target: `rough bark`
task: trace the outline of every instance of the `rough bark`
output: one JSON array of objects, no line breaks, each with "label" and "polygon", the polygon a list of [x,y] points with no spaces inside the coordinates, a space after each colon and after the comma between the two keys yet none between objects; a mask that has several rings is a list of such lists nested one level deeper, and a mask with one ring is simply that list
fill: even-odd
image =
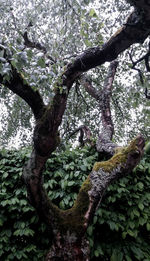
[{"label": "rough bark", "polygon": [[117,146],[116,144],[112,142],[112,138],[114,133],[114,126],[111,114],[110,101],[110,99],[112,95],[112,86],[118,64],[117,60],[110,63],[110,64],[107,76],[105,80],[104,85],[102,90],[98,90],[92,86],[92,85],[91,81],[86,78],[85,76],[81,77],[81,82],[85,89],[91,96],[97,100],[99,108],[100,108],[101,122],[102,126],[101,131],[97,140],[97,142],[96,147],[98,152],[104,156],[104,155],[109,157],[113,155]]},{"label": "rough bark", "polygon": [[99,152],[106,155],[111,156],[115,153],[115,150],[117,146],[116,144],[112,142],[112,138],[114,133],[114,126],[111,114],[110,101],[110,99],[112,95],[112,86],[114,79],[118,63],[117,61],[113,61],[110,65],[108,72],[108,74],[105,81],[103,89],[100,95],[99,96],[99,106],[101,111],[101,115],[102,129],[97,140],[97,145],[96,143],[97,151]]},{"label": "rough bark", "polygon": [[107,61],[111,61],[116,59],[119,54],[128,48],[135,43],[143,43],[150,33],[150,6],[148,1],[141,0],[137,1],[128,1],[135,6],[135,10],[131,13],[127,20],[121,28],[101,47],[90,48],[80,55],[75,60],[72,64],[69,64],[65,73],[66,77],[72,76],[76,72],[82,73],[90,69],[102,64]]},{"label": "rough bark", "polygon": [[85,238],[85,232],[89,224],[92,220],[94,216],[95,212],[101,201],[105,191],[109,184],[115,180],[128,174],[138,163],[143,153],[144,143],[144,139],[139,135],[136,139],[131,142],[129,146],[123,149],[118,153],[113,156],[110,160],[103,162],[99,162],[95,163],[92,171],[85,182],[83,184],[80,190],[76,201],[71,209],[65,211],[59,210],[57,213],[57,217],[58,223],[54,232],[54,241],[52,247],[47,255],[46,260],[49,261],[63,260],[70,261],[72,260],[77,261],[86,261],[90,260],[89,253],[89,249],[88,244]]}]

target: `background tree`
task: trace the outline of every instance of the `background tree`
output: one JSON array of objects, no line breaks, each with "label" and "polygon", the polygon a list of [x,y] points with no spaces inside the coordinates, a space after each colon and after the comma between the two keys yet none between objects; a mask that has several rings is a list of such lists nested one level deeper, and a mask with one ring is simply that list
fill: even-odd
[{"label": "background tree", "polygon": [[[80,190],[77,198],[72,208],[64,211],[60,209],[49,200],[46,192],[43,186],[42,174],[47,160],[59,144],[60,141],[58,129],[62,121],[67,102],[68,96],[73,83],[86,71],[104,63],[116,59],[119,54],[135,43],[143,43],[148,36],[150,31],[149,26],[149,5],[138,0],[138,3],[133,3],[135,8],[128,18],[124,25],[101,47],[91,47],[78,56],[64,68],[63,73],[60,73],[60,63],[56,69],[56,60],[50,56],[48,57],[57,72],[52,75],[53,81],[51,81],[52,89],[51,96],[49,101],[39,93],[38,86],[29,81],[27,72],[30,68],[24,70],[20,68],[19,59],[25,60],[25,53],[17,54],[17,59],[13,59],[14,55],[12,46],[6,47],[2,43],[1,48],[2,55],[1,62],[2,72],[0,77],[1,87],[6,87],[25,101],[30,107],[33,113],[35,120],[35,125],[33,138],[34,144],[31,156],[23,170],[23,177],[27,188],[29,201],[36,209],[40,217],[43,218],[49,228],[52,229],[54,238],[52,246],[45,260],[54,260],[58,259],[69,260],[87,260],[89,257],[89,249],[87,241],[85,237],[85,232],[94,215],[96,209],[99,204],[108,185],[114,180],[129,173],[138,163],[143,152],[144,140],[141,135],[137,136],[127,148],[121,150],[109,160],[105,162],[95,163],[92,171],[83,184]],[[102,114],[102,132],[99,136],[97,144],[97,149],[108,156],[113,155],[116,147],[111,141],[113,133],[113,122],[111,118],[110,104],[110,100],[112,80],[115,72],[112,67],[108,75],[105,87],[102,92],[98,92],[97,100],[99,101]],[[27,25],[25,31],[20,33],[24,40],[25,46],[43,51],[45,55],[47,54],[46,47],[36,41],[31,41],[28,36],[27,28],[32,27],[32,20]],[[94,16],[95,12],[92,8],[88,16]],[[42,58],[39,64],[45,63]],[[146,98],[150,97],[146,94]],[[61,46],[59,41],[59,47]]]}]

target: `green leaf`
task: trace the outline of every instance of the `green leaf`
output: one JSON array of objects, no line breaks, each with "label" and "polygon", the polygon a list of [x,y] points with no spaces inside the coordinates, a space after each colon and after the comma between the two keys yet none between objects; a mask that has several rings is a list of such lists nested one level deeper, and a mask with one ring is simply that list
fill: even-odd
[{"label": "green leaf", "polygon": [[7,178],[8,177],[8,173],[6,171],[3,175],[3,178]]},{"label": "green leaf", "polygon": [[129,221],[129,225],[132,230],[135,226],[135,223],[131,221]]},{"label": "green leaf", "polygon": [[139,224],[143,226],[146,222],[147,220],[147,219],[140,217],[139,218]]},{"label": "green leaf", "polygon": [[80,168],[82,171],[86,171],[87,169],[88,168],[84,165],[81,165]]},{"label": "green leaf", "polygon": [[113,252],[112,257],[111,255],[110,261],[122,261],[123,259],[123,255],[120,251],[120,253],[117,252],[119,251],[115,249]]},{"label": "green leaf", "polygon": [[46,67],[45,62],[46,61],[42,58],[40,58],[37,63],[37,65],[41,67],[41,68],[45,68]]},{"label": "green leaf", "polygon": [[142,182],[138,182],[138,184],[137,185],[140,190],[144,190],[143,189],[144,186]]},{"label": "green leaf", "polygon": [[146,225],[147,231],[150,231],[150,223],[147,223]]},{"label": "green leaf", "polygon": [[127,232],[123,232],[122,234],[122,238],[125,239],[127,234]]},{"label": "green leaf", "polygon": [[4,219],[0,218],[0,226],[3,226],[4,222]]},{"label": "green leaf", "polygon": [[133,231],[129,229],[128,228],[127,233],[132,237],[136,236],[135,235],[134,231]]},{"label": "green leaf", "polygon": [[108,223],[112,231],[113,230],[118,230],[118,227],[116,223],[115,222],[109,221]]},{"label": "green leaf", "polygon": [[85,39],[84,42],[87,47],[90,47],[91,46],[91,42],[87,39]]},{"label": "green leaf", "polygon": [[92,16],[97,17],[97,15],[94,9],[92,8],[91,7],[89,14],[90,17],[94,17]]},{"label": "green leaf", "polygon": [[69,181],[68,184],[68,186],[72,186],[76,183],[73,181]]},{"label": "green leaf", "polygon": [[99,253],[100,254],[98,250],[95,250],[94,253],[95,256],[98,257],[99,257]]},{"label": "green leaf", "polygon": [[140,216],[140,214],[138,210],[134,208],[133,211],[134,215],[138,217]]},{"label": "green leaf", "polygon": [[130,247],[132,251],[136,256],[138,259],[139,260],[140,260],[144,257],[143,253],[141,249],[134,246],[130,246]]},{"label": "green leaf", "polygon": [[93,232],[93,226],[89,226],[87,230],[88,235],[91,236]]},{"label": "green leaf", "polygon": [[127,255],[125,255],[126,261],[134,261]]},{"label": "green leaf", "polygon": [[139,209],[143,211],[144,207],[145,206],[141,203],[138,204]]}]

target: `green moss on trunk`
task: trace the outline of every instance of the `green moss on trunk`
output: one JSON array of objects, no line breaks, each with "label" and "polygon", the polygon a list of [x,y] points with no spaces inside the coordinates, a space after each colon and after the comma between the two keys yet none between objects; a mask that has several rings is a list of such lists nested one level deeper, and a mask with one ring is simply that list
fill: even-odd
[{"label": "green moss on trunk", "polygon": [[93,167],[93,171],[98,171],[101,167],[104,171],[109,172],[110,172],[120,164],[125,163],[127,160],[129,153],[136,152],[134,151],[138,150],[137,143],[137,138],[136,138],[132,141],[131,141],[130,145],[127,147],[122,148],[122,149],[120,148],[118,152],[110,159],[108,161],[100,162],[96,162]]},{"label": "green moss on trunk", "polygon": [[52,203],[49,204],[52,206],[50,206],[55,214],[55,217],[57,221],[58,230],[62,232],[63,233],[67,231],[74,232],[75,232],[76,235],[80,235],[84,233],[84,227],[85,219],[85,215],[88,209],[89,205],[89,197],[88,192],[91,188],[91,184],[89,176],[88,177],[82,185],[77,198],[72,208],[71,208],[67,210],[62,210],[60,209]]}]

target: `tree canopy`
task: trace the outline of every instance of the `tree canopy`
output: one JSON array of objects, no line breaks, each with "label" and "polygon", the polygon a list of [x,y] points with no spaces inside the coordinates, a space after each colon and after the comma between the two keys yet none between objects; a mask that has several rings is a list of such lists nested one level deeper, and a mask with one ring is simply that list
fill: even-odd
[{"label": "tree canopy", "polygon": [[[4,47],[8,51],[11,58],[11,63],[23,76],[26,81],[35,89],[39,90],[47,104],[52,96],[53,98],[55,81],[65,69],[66,65],[86,49],[95,46],[102,46],[117,29],[125,24],[130,13],[131,7],[124,1],[116,1],[114,6],[111,1],[107,1],[107,6],[105,1],[62,1],[58,3],[57,1],[13,1],[9,0],[1,4],[1,30],[0,34],[1,40],[1,73],[7,80],[10,76],[10,64],[4,60]],[[148,112],[149,108],[149,101],[146,97],[146,91],[149,92],[149,72],[148,68],[144,66],[144,57],[140,62],[136,64],[137,61],[146,54],[148,60],[149,50],[149,40],[147,37],[143,45],[139,44],[140,39],[136,39],[137,44],[131,47],[118,57],[119,63],[113,86],[113,93],[111,101],[111,107],[115,129],[115,140],[121,142],[134,136],[137,132],[142,131],[145,137],[149,137],[149,116]],[[2,126],[1,131],[1,145],[11,144],[16,136],[18,142],[18,137],[21,144],[26,141],[30,143],[33,126],[33,118],[30,110],[23,100],[19,98],[10,91],[1,85],[1,97],[2,111],[1,122]],[[69,139],[68,133],[70,133],[81,124],[88,125],[94,135],[97,135],[102,124],[99,115],[99,110],[97,102],[87,93],[79,80],[76,80],[68,98],[67,109],[64,115],[61,127],[61,135],[64,141]],[[107,72],[107,64],[88,71],[88,77],[94,87],[100,90],[102,89]],[[129,30],[134,29],[134,26],[127,25]]]}]

